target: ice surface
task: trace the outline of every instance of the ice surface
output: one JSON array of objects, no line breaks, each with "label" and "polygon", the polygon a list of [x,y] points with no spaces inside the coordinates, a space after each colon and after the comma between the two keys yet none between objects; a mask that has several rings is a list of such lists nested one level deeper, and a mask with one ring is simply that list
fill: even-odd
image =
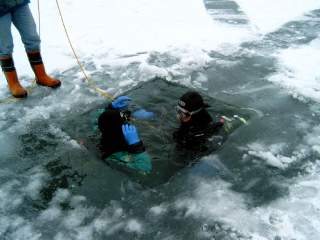
[{"label": "ice surface", "polygon": [[[61,6],[71,38],[79,55],[82,60],[89,58],[102,64],[118,55],[133,54],[138,52],[159,50],[164,51],[169,47],[175,48],[213,49],[222,43],[237,43],[251,36],[247,30],[218,25],[214,23],[208,15],[202,2],[195,0],[186,2],[181,0],[156,0],[151,3],[144,0],[124,0],[118,1],[110,0],[104,1],[97,0],[89,2],[60,1]],[[75,60],[72,55],[62,28],[55,1],[51,0],[41,4],[41,28],[42,50],[49,73],[54,69],[62,70],[75,64]],[[24,52],[19,36],[15,30],[15,57],[18,73],[32,75],[28,64]],[[37,19],[37,11],[36,0],[31,5],[35,19]],[[225,39],[225,34],[231,35]]]},{"label": "ice surface", "polygon": [[142,226],[138,221],[134,219],[130,219],[127,223],[126,230],[130,232],[134,232],[141,233],[142,231]]},{"label": "ice surface", "polygon": [[155,206],[151,208],[149,209],[151,210],[149,210],[152,215],[158,216],[166,212],[166,208],[167,207],[163,206],[159,205],[161,206]]},{"label": "ice surface", "polygon": [[240,7],[248,17],[252,24],[256,26],[258,31],[264,34],[270,32],[275,31],[284,24],[298,17],[300,17],[305,13],[307,13],[312,10],[320,8],[320,2],[317,0],[310,0],[306,1],[298,0],[284,0],[278,1],[256,0],[235,0],[239,5]]},{"label": "ice surface", "polygon": [[320,72],[319,68],[320,60],[320,39],[316,39],[308,45],[301,46],[297,47],[292,47],[288,49],[280,51],[277,55],[279,59],[280,69],[278,73],[270,77],[269,80],[289,90],[293,96],[303,101],[307,101],[311,100],[320,103]]},{"label": "ice surface", "polygon": [[[311,163],[306,168],[308,172],[307,176],[299,176],[290,181],[289,193],[288,197],[278,199],[267,206],[262,206],[251,208],[247,208],[249,200],[243,195],[231,190],[230,185],[223,181],[217,181],[213,184],[209,183],[205,180],[195,178],[191,180],[198,183],[198,187],[194,190],[195,197],[190,198],[178,199],[176,203],[176,207],[186,209],[186,215],[192,215],[198,218],[205,218],[209,223],[212,221],[219,221],[225,224],[230,229],[234,228],[242,234],[253,237],[253,239],[276,239],[277,235],[281,239],[316,239],[320,237],[319,226],[319,214],[320,200],[319,202],[320,189],[317,183],[319,180],[319,160],[315,164]],[[268,164],[277,167],[284,167],[282,162],[283,156],[273,154],[281,152],[284,146],[283,144],[264,146],[260,144],[252,144],[249,148],[256,152],[252,155],[261,157],[266,160]],[[320,144],[314,140],[318,137],[319,131],[319,127],[315,127],[307,134],[304,137],[300,147],[311,153],[315,147]],[[286,157],[289,162],[296,161],[297,157],[295,152],[290,156]],[[261,149],[265,150],[269,149],[269,154],[262,153],[258,154]]]},{"label": "ice surface", "polygon": [[[149,231],[159,232],[159,239],[178,239],[174,231],[160,234],[164,230],[168,230],[168,220],[184,221],[190,217],[198,229],[207,224],[205,236],[214,237],[210,232],[212,225],[218,231],[230,233],[236,239],[283,239],[320,240],[320,195],[319,181],[320,163],[315,159],[320,159],[320,127],[310,125],[301,119],[302,134],[300,143],[293,147],[293,152],[288,152],[286,142],[280,141],[271,143],[263,139],[241,146],[239,160],[248,161],[253,160],[251,167],[258,162],[278,173],[283,173],[301,162],[311,159],[307,166],[301,165],[301,173],[278,184],[288,187],[287,194],[264,205],[252,207],[248,194],[236,192],[228,181],[189,174],[193,184],[186,186],[186,181],[174,181],[158,191],[166,191],[170,193],[156,193],[142,190],[136,195],[123,196],[124,202],[138,202],[133,209],[125,208],[126,204],[102,199],[102,206],[95,206],[89,193],[74,193],[69,189],[57,188],[49,202],[43,202],[43,190],[51,176],[42,164],[29,156],[29,163],[19,161],[19,138],[30,131],[38,133],[30,137],[33,144],[43,140],[59,142],[59,146],[78,151],[83,150],[82,146],[60,126],[50,123],[50,119],[63,119],[80,110],[89,110],[92,103],[99,102],[99,97],[86,89],[79,71],[70,69],[76,65],[64,35],[54,0],[41,1],[42,17],[41,31],[43,55],[48,71],[62,77],[65,81],[60,91],[52,91],[41,88],[35,89],[28,101],[14,105],[1,105],[0,120],[1,133],[0,138],[1,162],[3,167],[0,171],[0,238],[5,234],[6,239],[93,239],[97,236],[105,240],[124,233],[128,236],[142,236]],[[138,82],[157,76],[165,77],[189,85],[200,87],[210,79],[201,72],[193,84],[190,75],[195,71],[202,71],[212,59],[210,50],[232,55],[244,41],[256,39],[258,34],[272,31],[312,10],[320,7],[319,0],[304,0],[261,1],[237,0],[238,4],[256,27],[257,32],[246,28],[218,23],[210,18],[201,1],[163,0],[100,0],[84,1],[66,0],[60,2],[71,37],[80,56],[92,74],[102,73],[109,78],[107,84],[103,78],[99,83],[115,92],[122,91]],[[306,45],[293,46],[277,51],[273,55],[278,62],[276,73],[266,78],[304,102],[320,103],[319,90],[320,41],[317,39]],[[21,80],[24,85],[30,84],[32,74],[18,34],[14,29],[15,41],[15,61],[19,75],[27,75]],[[214,64],[223,66],[227,71],[237,62],[217,58]],[[253,178],[243,187],[246,192],[262,183],[261,179]],[[2,74],[0,85],[0,97],[9,96]],[[244,85],[243,92],[251,96],[255,89]],[[213,157],[209,156],[203,160],[213,167]],[[228,176],[233,173],[222,164],[221,168]],[[36,18],[36,1],[32,1],[31,8]],[[140,199],[154,201],[145,206]],[[269,91],[263,87],[256,92]],[[188,221],[187,227],[195,226]],[[106,190],[98,188],[91,192]],[[236,61],[242,61],[240,54]],[[132,190],[125,188],[124,193]]]},{"label": "ice surface", "polygon": [[249,150],[248,149],[248,154],[259,159],[266,161],[266,165],[267,164],[271,166],[283,169],[287,167],[291,163],[297,160],[297,157],[293,156],[294,157],[288,157],[281,154],[282,149],[286,147],[284,143],[280,143],[269,145],[270,146],[263,144],[257,143],[253,143],[248,146]]}]

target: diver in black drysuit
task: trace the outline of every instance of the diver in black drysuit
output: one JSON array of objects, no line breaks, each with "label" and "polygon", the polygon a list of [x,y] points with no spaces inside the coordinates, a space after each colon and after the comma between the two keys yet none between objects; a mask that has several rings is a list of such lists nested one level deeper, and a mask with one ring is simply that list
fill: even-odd
[{"label": "diver in black drysuit", "polygon": [[212,118],[206,109],[210,105],[204,103],[203,99],[199,93],[194,91],[191,91],[186,93],[180,98],[176,107],[177,116],[180,121],[180,127],[173,133],[173,137],[176,143],[176,150],[185,153],[181,157],[184,164],[188,164],[190,160],[194,160],[194,158],[198,158],[200,156],[205,155],[210,148],[210,143],[208,143],[209,138],[219,131],[219,129],[224,125],[224,120],[222,117],[218,122],[214,122]]},{"label": "diver in black drysuit", "polygon": [[132,113],[128,110],[128,106],[131,99],[126,96],[120,96],[110,103],[102,114],[98,117],[98,126],[101,132],[100,149],[102,153],[102,158],[107,162],[112,162],[143,173],[145,174],[151,172],[152,168],[151,158],[145,150],[144,143],[140,140],[137,129],[130,121],[131,115],[136,119],[149,119],[154,116],[154,112],[148,112],[143,109],[138,110]]},{"label": "diver in black drysuit", "polygon": [[[98,126],[102,134],[100,144],[100,149],[102,152],[102,157],[105,158],[116,152],[127,151],[131,153],[137,153],[144,152],[145,148],[141,140],[139,139],[138,134],[135,129],[136,134],[128,133],[121,127],[130,123],[131,111],[127,110],[129,102],[131,99],[126,96],[120,96],[107,106],[104,112],[99,116],[98,121]],[[132,127],[134,127],[131,123]]]}]

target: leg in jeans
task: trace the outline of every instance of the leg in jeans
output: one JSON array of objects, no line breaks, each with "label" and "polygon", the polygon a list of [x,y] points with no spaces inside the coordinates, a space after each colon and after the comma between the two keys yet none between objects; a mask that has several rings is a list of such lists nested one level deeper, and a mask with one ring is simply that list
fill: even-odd
[{"label": "leg in jeans", "polygon": [[11,56],[13,52],[13,46],[14,48],[12,35],[11,31],[12,15],[9,13],[1,17],[0,18],[0,58],[6,58]]},{"label": "leg in jeans", "polygon": [[20,34],[26,50],[29,60],[37,79],[37,84],[45,86],[54,88],[58,87],[62,84],[59,80],[49,77],[46,73],[45,68],[43,64],[40,52],[40,38],[37,32],[36,24],[35,23],[32,14],[28,5],[26,5],[17,9],[13,14],[13,22]]},{"label": "leg in jeans", "polygon": [[21,38],[27,52],[39,52],[40,50],[40,40],[39,36],[37,32],[37,27],[34,21],[32,14],[30,10],[29,5],[25,5],[25,6],[20,7],[13,12],[12,15],[12,21],[15,26],[18,30],[21,36]]},{"label": "leg in jeans", "polygon": [[12,15],[12,21],[15,26],[18,30],[20,34],[26,50],[28,52],[39,52],[40,50],[40,40],[34,20],[32,14],[28,5],[27,5],[20,7],[13,12]]}]

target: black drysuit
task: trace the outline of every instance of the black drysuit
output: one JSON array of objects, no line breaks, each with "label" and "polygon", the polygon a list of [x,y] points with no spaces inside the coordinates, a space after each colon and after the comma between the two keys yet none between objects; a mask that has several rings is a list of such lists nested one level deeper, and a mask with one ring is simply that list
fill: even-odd
[{"label": "black drysuit", "polygon": [[111,103],[105,110],[98,118],[98,126],[102,134],[100,144],[100,149],[102,153],[102,158],[106,158],[112,154],[117,152],[126,151],[130,153],[140,153],[146,150],[145,149],[142,141],[132,145],[128,145],[124,137],[122,130],[122,124],[128,123],[130,112],[122,112],[118,110],[112,109]]},{"label": "black drysuit", "polygon": [[173,137],[176,143],[177,143],[176,147],[177,151],[180,151],[190,156],[183,160],[188,162],[190,157],[192,159],[202,155],[206,153],[210,148],[208,141],[209,138],[223,126],[223,122],[214,122],[212,118],[207,111],[204,109],[198,113],[192,116],[191,120],[186,123],[181,123],[179,129],[173,133]]}]

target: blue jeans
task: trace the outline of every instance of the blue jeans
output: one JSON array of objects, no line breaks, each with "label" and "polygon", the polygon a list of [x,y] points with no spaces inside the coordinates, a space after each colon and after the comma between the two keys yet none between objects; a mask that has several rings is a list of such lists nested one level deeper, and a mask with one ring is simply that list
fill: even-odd
[{"label": "blue jeans", "polygon": [[27,52],[31,52],[40,51],[40,38],[37,32],[36,25],[33,18],[32,14],[28,5],[24,5],[9,13],[1,17],[0,18],[0,57],[8,57],[12,56],[14,46],[13,41],[11,30],[11,23],[13,23],[18,30],[20,34],[23,43]]}]

